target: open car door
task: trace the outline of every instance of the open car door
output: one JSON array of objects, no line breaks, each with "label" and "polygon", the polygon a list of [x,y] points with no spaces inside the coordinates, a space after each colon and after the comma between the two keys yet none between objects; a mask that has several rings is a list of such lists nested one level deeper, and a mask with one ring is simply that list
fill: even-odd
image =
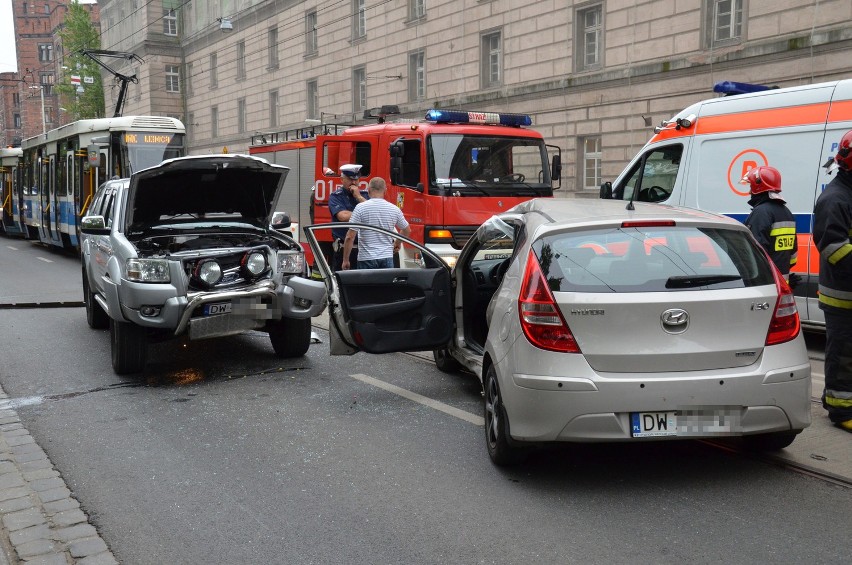
[{"label": "open car door", "polygon": [[[303,227],[306,240],[314,254],[315,264],[326,284],[329,300],[329,317],[330,349],[332,355],[351,355],[358,351],[373,353],[428,351],[444,347],[450,342],[454,331],[453,319],[454,315],[451,271],[448,265],[432,252],[400,234],[369,225],[346,223],[326,223]],[[357,269],[333,272],[320,250],[319,241],[330,238],[330,232],[323,232],[340,226],[380,232],[399,240],[420,256],[417,267],[361,270]]]}]

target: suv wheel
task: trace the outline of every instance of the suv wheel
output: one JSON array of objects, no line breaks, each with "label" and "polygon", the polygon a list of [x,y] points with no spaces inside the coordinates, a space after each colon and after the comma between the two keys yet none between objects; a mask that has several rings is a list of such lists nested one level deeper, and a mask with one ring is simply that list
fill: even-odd
[{"label": "suv wheel", "polygon": [[523,456],[523,452],[520,448],[510,445],[508,435],[509,425],[505,410],[503,406],[494,366],[490,365],[484,381],[485,394],[484,405],[485,429],[486,442],[489,456],[494,464],[501,466],[507,466],[520,462]]},{"label": "suv wheel", "polygon": [[109,318],[106,313],[96,301],[90,287],[87,274],[84,267],[82,276],[84,300],[88,325],[93,329],[106,329],[109,325]]},{"label": "suv wheel", "polygon": [[298,357],[303,355],[307,352],[310,345],[311,333],[311,323],[310,318],[300,319],[284,318],[276,322],[271,323],[269,327],[269,335],[272,346],[275,352],[279,357],[286,358]]},{"label": "suv wheel", "polygon": [[110,319],[111,348],[113,369],[118,375],[141,372],[145,368],[147,353],[147,342],[146,329],[131,323],[120,322]]}]

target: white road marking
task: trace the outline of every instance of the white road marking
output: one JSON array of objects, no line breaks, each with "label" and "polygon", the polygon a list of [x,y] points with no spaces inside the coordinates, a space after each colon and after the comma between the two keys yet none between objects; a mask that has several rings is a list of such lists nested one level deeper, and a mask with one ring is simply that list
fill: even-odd
[{"label": "white road marking", "polygon": [[7,245],[7,248],[11,250],[16,251],[18,250],[18,248],[13,246]]},{"label": "white road marking", "polygon": [[455,417],[476,425],[484,426],[484,418],[482,417],[448,405],[439,401],[429,398],[394,385],[363,374],[352,374],[351,377],[355,379],[398,395],[413,401]]},{"label": "white road marking", "polygon": [[52,263],[53,261],[49,259],[42,257],[36,257],[37,259],[48,263]]}]

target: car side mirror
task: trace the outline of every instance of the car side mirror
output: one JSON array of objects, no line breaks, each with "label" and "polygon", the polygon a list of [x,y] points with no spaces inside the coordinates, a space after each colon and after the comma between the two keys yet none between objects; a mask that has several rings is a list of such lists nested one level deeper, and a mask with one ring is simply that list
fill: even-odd
[{"label": "car side mirror", "polygon": [[291,224],[291,220],[289,216],[286,212],[277,212],[273,214],[272,225],[272,229],[279,230],[289,228]]},{"label": "car side mirror", "polygon": [[561,156],[557,154],[552,157],[551,176],[552,181],[557,182],[561,179],[561,172],[562,168],[561,161]]},{"label": "car side mirror", "polygon": [[89,235],[105,235],[109,233],[109,229],[107,228],[104,216],[98,215],[93,215],[89,216],[82,217],[80,224],[82,233]]}]

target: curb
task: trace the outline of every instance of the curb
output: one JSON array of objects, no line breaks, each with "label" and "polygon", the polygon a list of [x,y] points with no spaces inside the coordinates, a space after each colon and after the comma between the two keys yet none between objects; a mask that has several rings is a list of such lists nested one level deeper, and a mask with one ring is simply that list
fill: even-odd
[{"label": "curb", "polygon": [[21,563],[45,565],[117,565],[118,562],[86,515],[45,453],[24,427],[5,391],[0,386],[0,565]]}]

